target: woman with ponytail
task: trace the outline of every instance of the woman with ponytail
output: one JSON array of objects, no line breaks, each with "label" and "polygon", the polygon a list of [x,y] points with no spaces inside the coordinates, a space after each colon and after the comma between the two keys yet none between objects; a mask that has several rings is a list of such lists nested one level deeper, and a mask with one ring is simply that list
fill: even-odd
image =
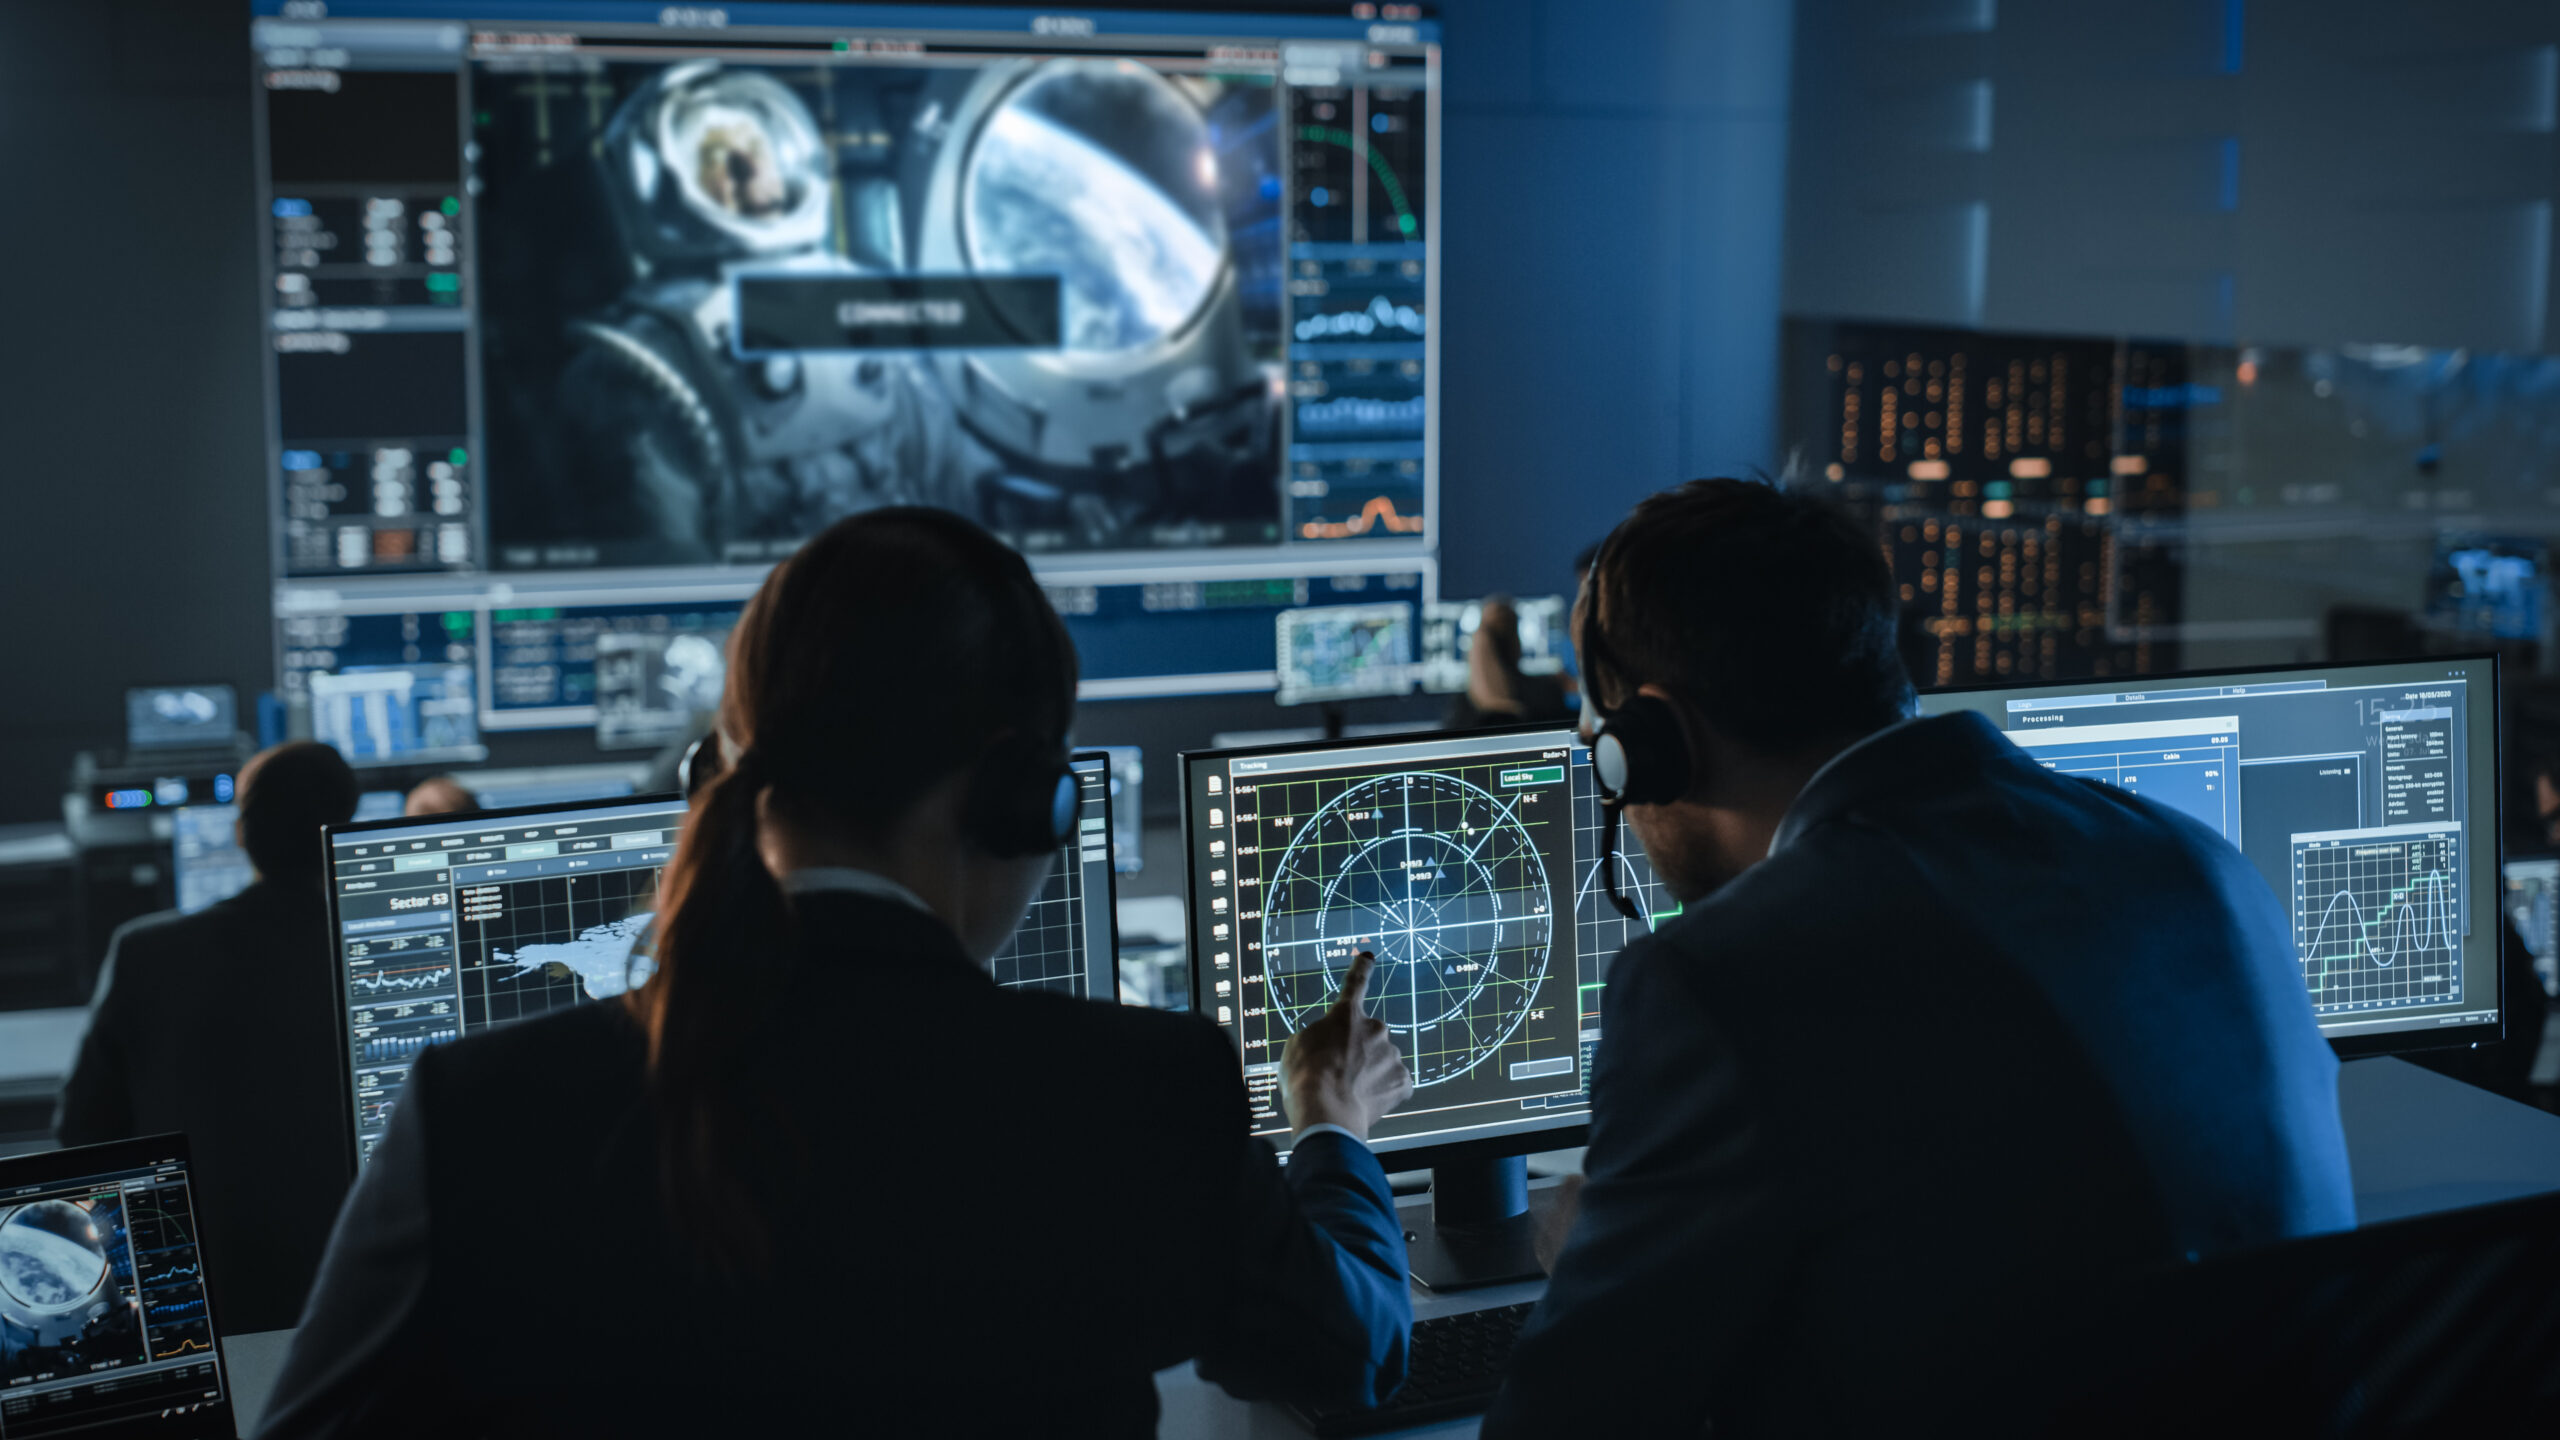
[{"label": "woman with ponytail", "polygon": [[1284,1058],[1282,1095],[1299,1132],[1285,1179],[1269,1146],[1250,1137],[1241,1067],[1221,1034],[1200,1019],[998,987],[984,967],[1020,921],[1060,841],[1057,808],[1077,681],[1072,643],[1021,559],[968,521],[934,510],[883,509],[838,523],[773,572],[739,620],[715,743],[693,768],[693,814],[661,885],[652,974],[623,998],[552,1014],[420,1055],[387,1133],[346,1204],[261,1435],[1147,1435],[1155,1430],[1154,1371],[1190,1359],[1236,1391],[1338,1403],[1382,1400],[1401,1381],[1409,1311],[1401,1230],[1366,1131],[1410,1090],[1393,1041],[1360,1010],[1368,967]]}]

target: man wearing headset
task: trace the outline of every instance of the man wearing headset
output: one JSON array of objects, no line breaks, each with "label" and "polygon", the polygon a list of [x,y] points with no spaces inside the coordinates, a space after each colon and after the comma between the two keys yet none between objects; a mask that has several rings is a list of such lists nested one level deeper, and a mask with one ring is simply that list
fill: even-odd
[{"label": "man wearing headset", "polygon": [[1897,595],[1874,540],[1820,502],[1750,481],[1700,480],[1646,499],[1609,538],[1586,580],[1575,618],[1596,772],[1685,912],[1612,962],[1592,1083],[1593,1121],[1579,1210],[1485,1435],[1927,1431],[1974,1403],[1998,1359],[2070,1315],[2100,1283],[2162,1261],[2354,1224],[2332,1057],[2316,1028],[2277,904],[2237,850],[2189,819],[2111,788],[2046,771],[1974,714],[1917,719],[1895,643]]}]

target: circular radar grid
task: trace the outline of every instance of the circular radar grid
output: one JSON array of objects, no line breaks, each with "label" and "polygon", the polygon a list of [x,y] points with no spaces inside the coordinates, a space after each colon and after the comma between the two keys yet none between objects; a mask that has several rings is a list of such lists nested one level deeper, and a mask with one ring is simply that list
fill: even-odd
[{"label": "circular radar grid", "polygon": [[1429,771],[1375,777],[1353,785],[1299,825],[1267,884],[1263,939],[1271,1005],[1293,1034],[1330,1003],[1358,950],[1374,951],[1370,1013],[1390,1026],[1423,1088],[1468,1073],[1493,1055],[1524,1021],[1547,973],[1553,928],[1545,857],[1512,805],[1466,780]]}]

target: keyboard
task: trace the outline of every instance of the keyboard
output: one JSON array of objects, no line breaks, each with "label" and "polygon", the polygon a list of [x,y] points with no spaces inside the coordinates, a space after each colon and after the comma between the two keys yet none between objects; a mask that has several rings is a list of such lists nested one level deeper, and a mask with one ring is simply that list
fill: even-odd
[{"label": "keyboard", "polygon": [[1422,1320],[1412,1325],[1408,1379],[1392,1399],[1378,1408],[1321,1408],[1293,1406],[1299,1418],[1318,1437],[1367,1435],[1476,1414],[1486,1409],[1499,1387],[1514,1341],[1534,1305],[1523,1303]]}]

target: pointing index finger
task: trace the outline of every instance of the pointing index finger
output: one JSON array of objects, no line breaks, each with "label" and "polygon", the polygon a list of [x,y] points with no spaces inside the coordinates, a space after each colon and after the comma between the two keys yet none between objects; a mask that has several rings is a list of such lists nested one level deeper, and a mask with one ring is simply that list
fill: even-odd
[{"label": "pointing index finger", "polygon": [[1345,981],[1342,993],[1342,1003],[1354,1011],[1364,1011],[1365,994],[1375,962],[1373,953],[1364,950],[1357,953]]}]

